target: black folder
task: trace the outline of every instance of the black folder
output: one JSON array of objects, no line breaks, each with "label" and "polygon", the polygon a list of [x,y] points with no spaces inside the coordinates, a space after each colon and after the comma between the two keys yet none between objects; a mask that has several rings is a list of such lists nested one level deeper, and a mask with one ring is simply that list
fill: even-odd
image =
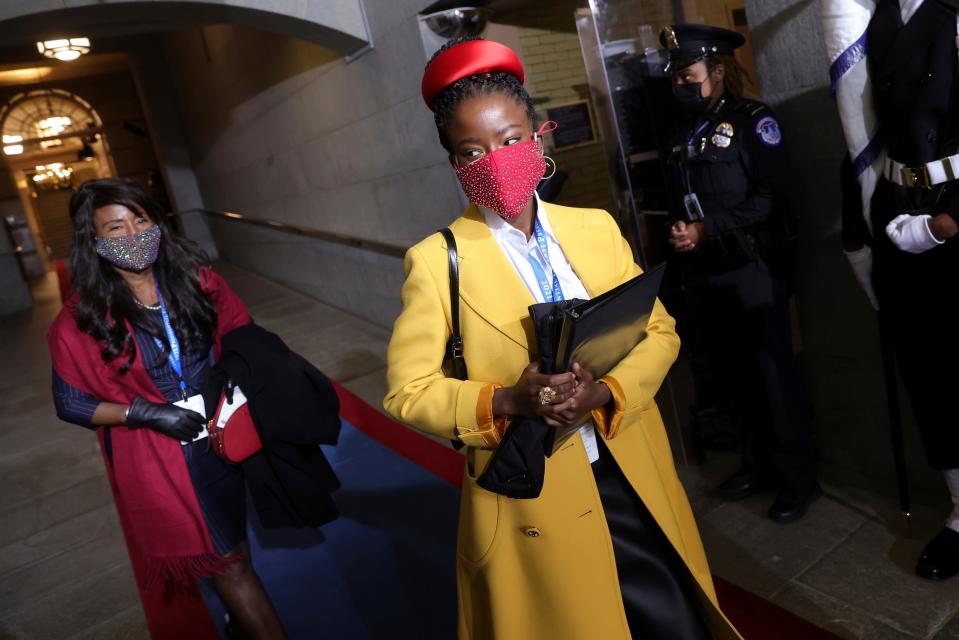
[{"label": "black folder", "polygon": [[653,309],[665,269],[665,262],[593,299],[579,303],[565,310],[556,355],[555,372],[566,372],[575,361],[591,372],[596,379],[606,374],[638,344],[645,338],[648,321]]}]

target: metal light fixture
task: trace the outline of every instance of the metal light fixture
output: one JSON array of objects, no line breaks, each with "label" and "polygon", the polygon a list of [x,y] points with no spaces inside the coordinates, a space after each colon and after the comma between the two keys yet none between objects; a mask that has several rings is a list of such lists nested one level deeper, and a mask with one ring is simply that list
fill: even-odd
[{"label": "metal light fixture", "polygon": [[73,38],[65,38],[36,42],[39,53],[49,58],[53,58],[63,61],[70,61],[75,60],[82,55],[89,53],[91,46],[89,38],[85,37],[77,37]]},{"label": "metal light fixture", "polygon": [[450,39],[466,35],[477,35],[481,33],[486,25],[491,12],[487,9],[473,6],[466,6],[442,10],[421,17],[432,32],[444,38]]},{"label": "metal light fixture", "polygon": [[61,163],[52,163],[45,165],[39,165],[35,166],[36,172],[32,177],[33,181],[38,190],[49,191],[71,188],[73,169]]}]

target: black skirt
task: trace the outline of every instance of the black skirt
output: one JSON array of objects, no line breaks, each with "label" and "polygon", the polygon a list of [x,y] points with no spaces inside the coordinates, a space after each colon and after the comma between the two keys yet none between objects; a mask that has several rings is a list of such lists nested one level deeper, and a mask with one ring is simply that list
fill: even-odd
[{"label": "black skirt", "polygon": [[640,640],[707,640],[711,637],[688,569],[620,469],[602,439],[597,438],[600,455],[592,467],[612,541],[622,598],[631,635]]}]

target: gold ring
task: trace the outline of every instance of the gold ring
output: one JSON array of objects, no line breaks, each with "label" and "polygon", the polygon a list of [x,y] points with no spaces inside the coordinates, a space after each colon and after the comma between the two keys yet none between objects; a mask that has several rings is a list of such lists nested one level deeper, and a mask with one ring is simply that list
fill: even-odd
[{"label": "gold ring", "polygon": [[552,404],[555,399],[557,394],[551,387],[545,385],[539,392],[539,401],[541,405],[547,405]]}]

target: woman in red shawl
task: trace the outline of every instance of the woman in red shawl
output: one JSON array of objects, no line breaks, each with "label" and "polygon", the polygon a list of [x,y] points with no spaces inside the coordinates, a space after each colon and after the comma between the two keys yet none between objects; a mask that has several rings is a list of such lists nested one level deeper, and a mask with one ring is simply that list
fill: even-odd
[{"label": "woman in red shawl", "polygon": [[74,291],[48,332],[53,368],[53,392],[58,415],[64,420],[97,430],[153,638],[215,637],[215,630],[195,586],[195,578],[208,576],[232,617],[246,633],[255,638],[281,638],[285,636],[275,610],[252,567],[246,537],[245,492],[241,471],[217,458],[207,444],[201,389],[224,334],[251,321],[244,305],[220,277],[211,270],[196,245],[174,235],[161,208],[141,186],[126,179],[105,179],[83,183],[69,205],[75,233],[70,262]]}]

